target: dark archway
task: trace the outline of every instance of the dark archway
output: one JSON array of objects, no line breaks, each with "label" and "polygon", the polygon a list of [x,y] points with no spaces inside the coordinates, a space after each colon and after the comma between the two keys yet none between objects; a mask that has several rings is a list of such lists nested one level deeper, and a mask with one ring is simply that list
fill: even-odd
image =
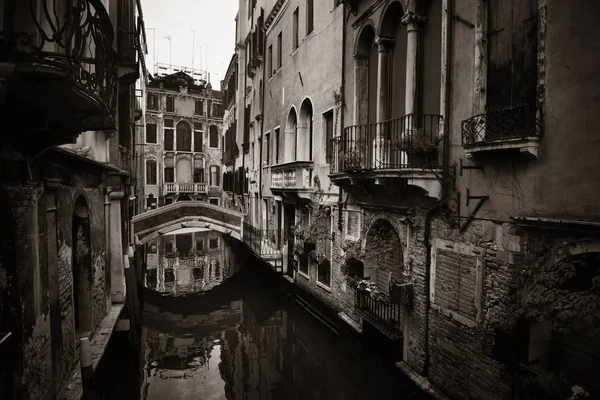
[{"label": "dark archway", "polygon": [[391,78],[388,91],[390,97],[387,104],[389,103],[388,118],[397,118],[406,114],[405,98],[406,94],[406,77],[407,37],[406,28],[401,22],[404,12],[401,2],[397,1],[390,4],[386,10],[381,23],[380,36],[392,40],[388,45],[390,53],[387,71],[390,71]]},{"label": "dark archway", "polygon": [[355,121],[358,125],[376,121],[377,87],[377,81],[378,59],[377,48],[374,41],[376,36],[375,31],[371,25],[365,25],[362,30],[358,38],[355,53]]},{"label": "dark archway", "polygon": [[371,226],[367,234],[365,248],[367,256],[365,260],[364,272],[366,276],[370,276],[371,281],[375,282],[380,290],[385,293],[389,293],[389,286],[392,281],[401,282],[402,280],[403,261],[402,246],[397,232],[390,222],[384,219],[377,219]]},{"label": "dark archway", "polygon": [[91,253],[90,222],[90,218],[89,209],[86,201],[83,196],[79,196],[75,204],[72,220],[72,238],[73,242],[72,253],[73,305],[75,329],[79,336],[85,335],[91,331],[93,327],[93,320],[92,297],[93,275]]},{"label": "dark archway", "polygon": [[297,159],[299,161],[312,161],[313,157],[313,128],[314,124],[313,107],[311,102],[308,98],[303,101],[300,110],[300,124],[296,132],[297,138],[296,136]]}]

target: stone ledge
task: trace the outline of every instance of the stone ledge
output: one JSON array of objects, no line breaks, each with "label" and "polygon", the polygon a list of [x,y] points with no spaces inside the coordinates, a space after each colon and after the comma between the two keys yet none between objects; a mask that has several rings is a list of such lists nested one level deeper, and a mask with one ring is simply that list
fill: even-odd
[{"label": "stone ledge", "polygon": [[425,392],[430,395],[433,399],[438,400],[452,400],[444,394],[438,389],[431,384],[427,378],[419,374],[415,371],[403,361],[402,361],[395,364],[397,368],[398,368],[418,386]]},{"label": "stone ledge", "polygon": [[[122,311],[124,304],[113,304],[107,314],[101,322],[96,328],[90,340],[92,361],[92,365],[94,372],[103,356]],[[81,377],[81,369],[79,361],[69,373],[62,390],[58,398],[61,400],[81,400],[83,392]]]}]

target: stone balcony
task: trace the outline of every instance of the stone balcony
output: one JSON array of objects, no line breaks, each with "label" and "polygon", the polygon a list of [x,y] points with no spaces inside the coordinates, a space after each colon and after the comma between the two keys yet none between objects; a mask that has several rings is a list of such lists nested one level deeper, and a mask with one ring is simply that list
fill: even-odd
[{"label": "stone balcony", "polygon": [[271,184],[270,188],[273,193],[290,196],[291,195],[308,199],[313,189],[313,161],[294,161],[286,163],[275,165],[271,167]]},{"label": "stone balcony", "polygon": [[207,183],[164,183],[164,194],[181,193],[192,193],[196,194],[203,193],[207,193]]},{"label": "stone balcony", "polygon": [[331,181],[342,188],[361,187],[367,191],[371,190],[373,185],[396,187],[414,186],[421,188],[428,196],[439,199],[441,195],[442,154],[444,142],[440,132],[442,117],[438,115],[411,114],[401,117],[377,123],[346,127],[341,136],[333,139],[333,157],[330,177]]}]

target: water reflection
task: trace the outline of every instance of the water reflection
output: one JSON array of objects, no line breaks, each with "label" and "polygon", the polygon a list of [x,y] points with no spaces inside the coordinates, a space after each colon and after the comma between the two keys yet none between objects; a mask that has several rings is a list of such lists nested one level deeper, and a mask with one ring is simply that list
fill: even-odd
[{"label": "water reflection", "polygon": [[[151,267],[149,255],[145,287],[170,295],[149,296],[144,308],[143,333],[145,376],[142,391],[142,399],[199,399],[272,400],[329,399],[336,400],[367,399],[426,398],[394,368],[383,364],[378,357],[363,351],[356,339],[337,337],[309,317],[278,290],[279,280],[273,280],[268,270],[262,268],[245,253],[241,253],[234,242],[219,236],[219,247],[201,254],[190,254],[198,251],[196,240],[214,238],[215,232],[199,232],[181,241],[174,239],[176,249],[157,242],[156,263]],[[164,249],[171,249],[171,261],[165,262]],[[182,251],[179,243],[193,243]],[[187,257],[193,257],[193,262],[181,262]],[[217,274],[217,262],[221,269]]]}]

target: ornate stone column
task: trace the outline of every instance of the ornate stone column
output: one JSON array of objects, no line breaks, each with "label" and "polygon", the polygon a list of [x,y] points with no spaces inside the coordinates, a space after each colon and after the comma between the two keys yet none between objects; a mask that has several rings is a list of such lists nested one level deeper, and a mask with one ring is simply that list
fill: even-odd
[{"label": "ornate stone column", "polygon": [[[393,39],[378,36],[374,39],[378,49],[378,64],[377,87],[377,122],[380,123],[386,121],[390,118],[390,113],[391,87],[390,83],[391,63],[390,57],[393,44]],[[373,143],[373,168],[384,168],[389,159],[389,142],[385,130],[387,124],[378,124],[376,130],[376,137]]]},{"label": "ornate stone column", "polygon": [[426,18],[413,12],[408,12],[402,18],[401,22],[406,26],[407,32],[407,47],[406,70],[405,114],[417,113],[420,112],[419,106],[421,77],[422,71],[419,70],[420,60],[422,52],[421,45],[422,26]]}]

